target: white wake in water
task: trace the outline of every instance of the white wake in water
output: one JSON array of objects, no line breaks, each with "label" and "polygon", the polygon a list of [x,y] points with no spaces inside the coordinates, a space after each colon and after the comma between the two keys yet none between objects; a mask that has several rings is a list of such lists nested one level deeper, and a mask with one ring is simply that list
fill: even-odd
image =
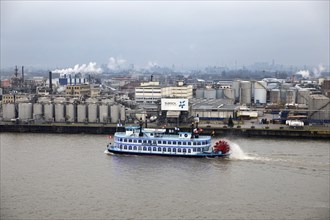
[{"label": "white wake in water", "polygon": [[258,158],[250,156],[245,153],[238,144],[231,142],[229,142],[230,148],[231,149],[230,151],[231,153],[229,157],[230,159],[239,160],[255,160]]}]

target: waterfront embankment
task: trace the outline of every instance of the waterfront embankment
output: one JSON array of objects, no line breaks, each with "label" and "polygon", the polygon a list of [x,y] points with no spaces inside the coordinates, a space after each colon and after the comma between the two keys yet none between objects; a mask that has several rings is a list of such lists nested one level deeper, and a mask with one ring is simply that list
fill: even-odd
[{"label": "waterfront embankment", "polygon": [[[277,128],[269,127],[241,127],[229,128],[225,126],[221,127],[211,126],[200,126],[203,130],[202,134],[206,134],[208,135],[213,134],[216,136],[225,136],[254,137],[263,137],[286,138],[298,138],[321,139],[330,139],[330,131],[329,127],[325,127],[319,128],[315,127],[299,129],[294,129],[286,127],[275,127]],[[81,133],[92,134],[113,134],[117,131],[124,131],[124,127],[118,127],[114,124],[101,125],[99,124],[0,124],[0,132],[10,132],[33,133],[58,133],[77,134]],[[179,128],[182,131],[190,131],[190,127],[184,126]],[[174,130],[174,127],[167,127],[168,130]]]}]

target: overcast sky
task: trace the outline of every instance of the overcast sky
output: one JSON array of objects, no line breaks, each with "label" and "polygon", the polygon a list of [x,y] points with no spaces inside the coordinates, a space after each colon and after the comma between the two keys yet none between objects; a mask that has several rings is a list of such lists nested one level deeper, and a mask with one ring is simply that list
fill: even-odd
[{"label": "overcast sky", "polygon": [[5,1],[1,0],[1,67],[10,67],[16,65],[28,65],[46,67],[72,67],[77,64],[95,62],[99,65],[108,63],[110,59],[121,62],[125,65],[132,64],[142,67],[154,62],[162,66],[192,66],[223,65],[233,66],[236,60],[238,66],[246,65],[256,62],[262,61],[271,63],[274,58],[276,63],[291,65],[329,65],[329,1],[228,1],[211,1],[207,2],[195,1],[94,1]]}]

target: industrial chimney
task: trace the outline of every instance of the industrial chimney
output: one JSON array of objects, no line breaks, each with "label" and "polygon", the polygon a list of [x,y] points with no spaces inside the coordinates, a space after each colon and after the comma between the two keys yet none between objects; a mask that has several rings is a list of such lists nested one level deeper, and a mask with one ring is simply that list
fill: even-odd
[{"label": "industrial chimney", "polygon": [[24,83],[24,66],[22,66],[22,80]]},{"label": "industrial chimney", "polygon": [[153,79],[153,75],[151,75],[151,80],[150,80],[152,83]]},{"label": "industrial chimney", "polygon": [[52,89],[52,73],[50,70],[49,75],[49,84],[50,92],[51,94],[53,90]]}]

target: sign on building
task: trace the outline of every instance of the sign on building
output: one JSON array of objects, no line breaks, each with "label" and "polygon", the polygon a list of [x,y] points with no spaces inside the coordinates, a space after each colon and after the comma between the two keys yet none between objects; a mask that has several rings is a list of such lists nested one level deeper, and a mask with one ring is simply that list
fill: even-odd
[{"label": "sign on building", "polygon": [[162,98],[161,101],[161,110],[166,111],[172,110],[181,111],[188,111],[188,99],[172,99]]}]

